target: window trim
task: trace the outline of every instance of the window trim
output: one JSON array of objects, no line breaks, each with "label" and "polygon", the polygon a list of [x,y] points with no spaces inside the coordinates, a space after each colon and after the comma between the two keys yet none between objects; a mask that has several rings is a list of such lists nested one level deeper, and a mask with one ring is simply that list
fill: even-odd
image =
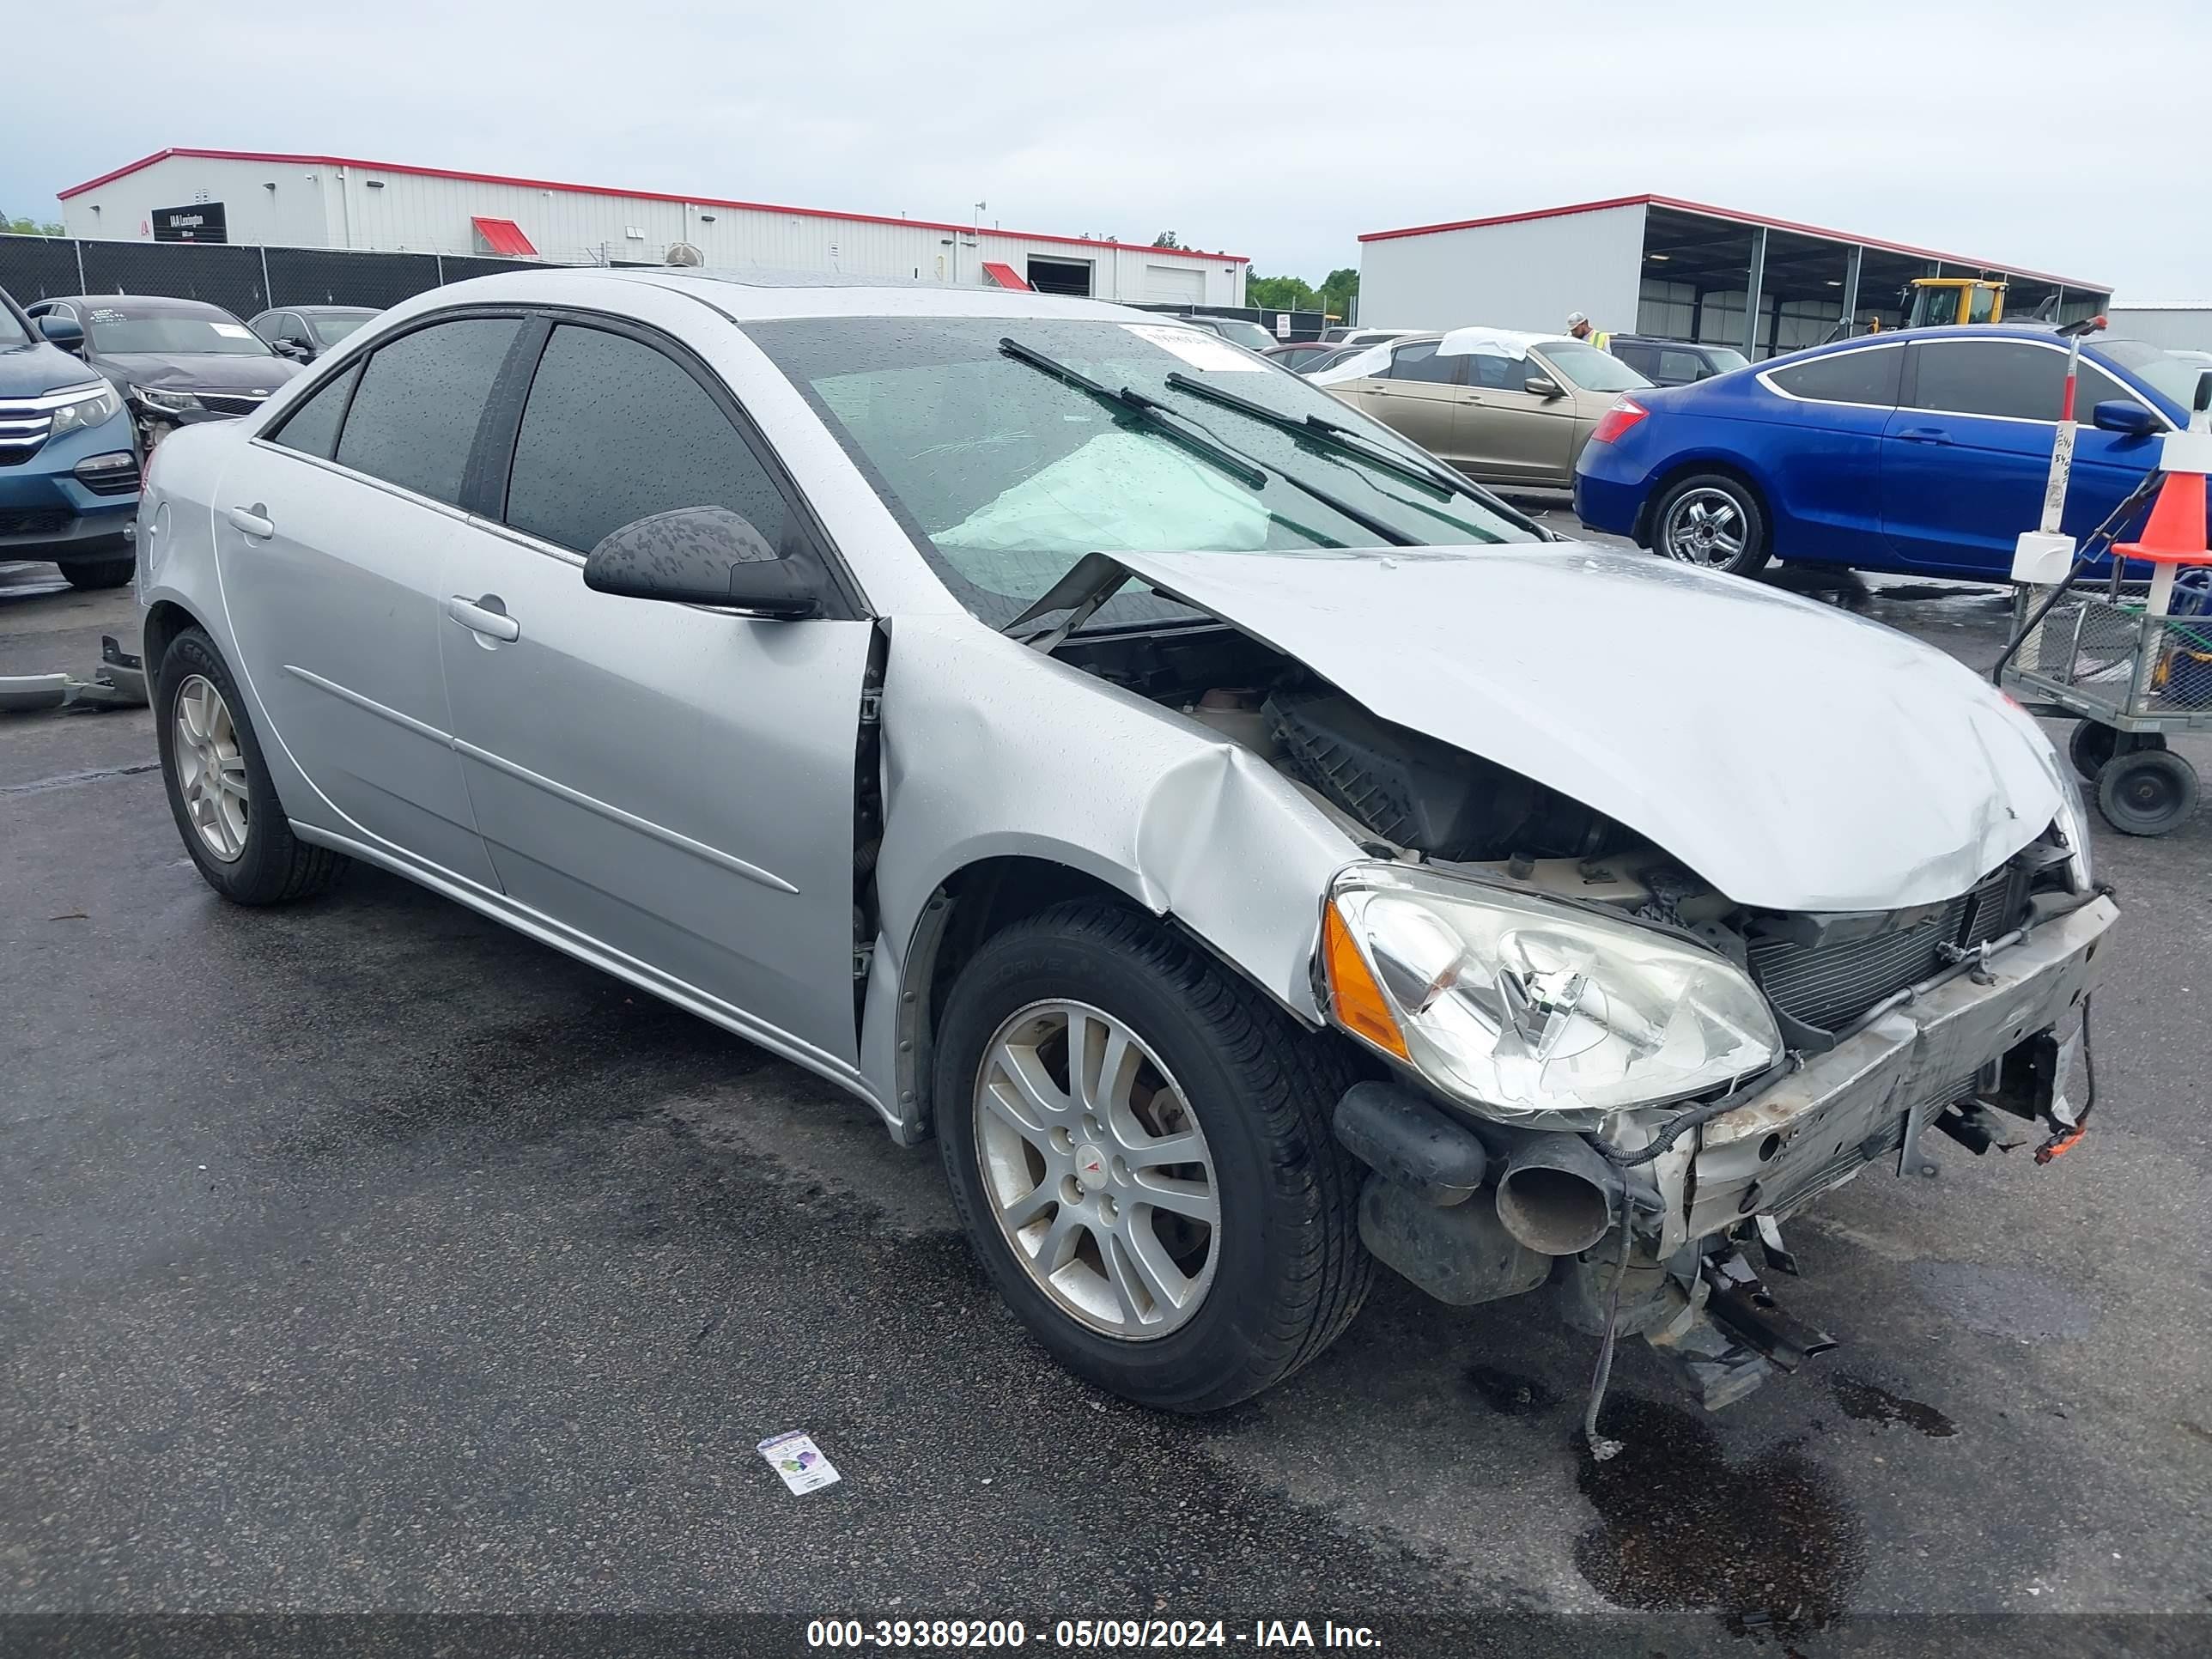
[{"label": "window trim", "polygon": [[[1832,352],[1821,352],[1820,362],[1872,351],[1893,351],[1906,354],[1900,364],[1897,398],[1888,404],[1866,403],[1844,398],[1808,397],[1788,390],[1773,380],[1778,368],[1771,366],[1758,370],[1755,377],[1766,390],[1790,402],[1814,405],[1893,410],[1908,406],[1905,401],[1911,394],[1915,362],[1908,349],[1917,342],[1901,339],[1869,343]],[[1785,369],[1797,365],[1784,363],[1778,367]]]},{"label": "window trim", "polygon": [[586,556],[508,523],[505,514],[514,459],[530,390],[555,328],[565,324],[617,335],[659,351],[690,376],[730,423],[793,518],[827,620],[872,620],[859,583],[813,506],[758,425],[712,368],[687,344],[665,331],[635,318],[577,307],[535,305],[525,308],[538,331],[527,328],[488,398],[482,425],[464,487],[479,483],[486,494],[465,507],[472,520],[529,548],[580,566]]}]

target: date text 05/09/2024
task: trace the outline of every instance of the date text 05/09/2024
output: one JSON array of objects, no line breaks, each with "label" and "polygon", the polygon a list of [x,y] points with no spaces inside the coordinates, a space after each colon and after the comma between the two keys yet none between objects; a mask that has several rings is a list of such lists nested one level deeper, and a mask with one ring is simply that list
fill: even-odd
[{"label": "date text 05/09/2024", "polygon": [[897,1619],[894,1620],[811,1620],[805,1632],[810,1649],[992,1650],[1024,1648],[1031,1643],[1060,1650],[1109,1650],[1244,1647],[1249,1649],[1375,1649],[1382,1643],[1370,1626],[1302,1620],[1255,1620],[1247,1626],[1232,1626],[1223,1620],[1144,1619],[1061,1619],[1032,1631],[1023,1620]]}]

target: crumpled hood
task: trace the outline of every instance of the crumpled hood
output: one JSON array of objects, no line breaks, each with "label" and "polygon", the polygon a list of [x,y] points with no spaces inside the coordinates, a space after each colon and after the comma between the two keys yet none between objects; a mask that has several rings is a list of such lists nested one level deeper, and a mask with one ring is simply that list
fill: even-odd
[{"label": "crumpled hood", "polygon": [[175,388],[272,392],[300,372],[300,366],[281,357],[239,354],[132,353],[95,356],[94,367],[118,384]]},{"label": "crumpled hood", "polygon": [[1115,560],[1155,588],[1213,615],[1304,663],[1377,714],[1521,772],[1638,830],[1741,904],[1784,910],[1889,909],[1954,897],[2046,829],[2063,799],[2057,757],[2031,719],[1960,663],[1893,629],[1769,587],[1645,556],[1550,543],[1527,546],[1372,550],[1326,554],[1115,553]]}]

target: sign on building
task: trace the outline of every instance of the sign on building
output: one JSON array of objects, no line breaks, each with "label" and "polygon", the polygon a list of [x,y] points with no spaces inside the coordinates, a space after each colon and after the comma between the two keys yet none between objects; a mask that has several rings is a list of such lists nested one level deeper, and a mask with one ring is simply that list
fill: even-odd
[{"label": "sign on building", "polygon": [[152,216],[152,235],[156,242],[228,242],[225,206],[219,201],[154,210]]}]

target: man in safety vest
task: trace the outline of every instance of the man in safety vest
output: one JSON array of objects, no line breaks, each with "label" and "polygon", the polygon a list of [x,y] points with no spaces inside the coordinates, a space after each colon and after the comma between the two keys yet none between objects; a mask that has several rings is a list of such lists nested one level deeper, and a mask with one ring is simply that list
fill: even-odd
[{"label": "man in safety vest", "polygon": [[1571,337],[1590,345],[1600,351],[1608,349],[1609,332],[1594,331],[1588,316],[1580,311],[1571,312],[1567,323],[1567,331]]}]

